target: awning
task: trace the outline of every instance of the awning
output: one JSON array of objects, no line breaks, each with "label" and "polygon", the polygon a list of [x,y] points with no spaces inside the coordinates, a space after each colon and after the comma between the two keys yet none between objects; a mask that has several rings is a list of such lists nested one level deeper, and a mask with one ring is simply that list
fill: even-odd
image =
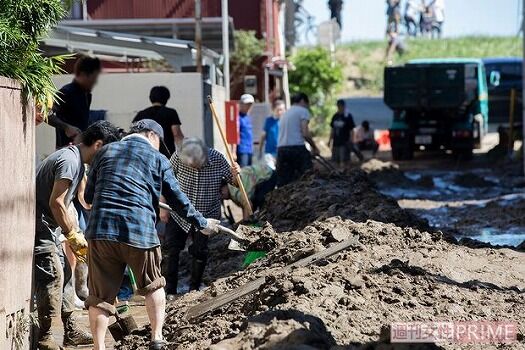
[{"label": "awning", "polygon": [[[195,36],[195,18],[146,18],[144,19],[105,19],[83,20],[63,20],[60,25],[71,27],[78,27],[109,31],[132,34],[142,36],[151,36],[167,38],[175,38],[181,40],[193,41]],[[202,20],[202,35],[203,45],[217,52],[222,52],[222,21],[221,17],[204,17]],[[229,17],[229,23],[230,49],[233,49],[234,42],[233,33],[234,32],[233,19]]]}]

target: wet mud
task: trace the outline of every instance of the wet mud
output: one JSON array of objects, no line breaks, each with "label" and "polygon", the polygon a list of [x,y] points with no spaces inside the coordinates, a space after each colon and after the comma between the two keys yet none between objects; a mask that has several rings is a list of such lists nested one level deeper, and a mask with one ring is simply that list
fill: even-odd
[{"label": "wet mud", "polygon": [[[168,305],[167,318],[164,334],[172,349],[401,349],[478,349],[479,345],[457,344],[429,344],[395,347],[389,343],[391,322],[411,321],[514,320],[518,325],[518,338],[523,346],[525,331],[525,254],[519,251],[482,244],[476,247],[457,244],[453,238],[433,228],[414,211],[401,208],[396,200],[379,192],[371,174],[381,170],[353,170],[341,176],[316,173],[307,174],[300,182],[273,191],[261,216],[262,227],[253,230],[249,226],[240,228],[251,239],[250,249],[267,251],[267,257],[241,269],[243,254],[230,252],[224,249],[227,244],[224,238],[216,237],[210,246],[211,257],[206,279],[210,286],[201,291],[184,294]],[[255,292],[190,321],[184,317],[188,309],[261,277],[265,280]],[[308,266],[282,270],[285,266],[330,247],[350,237],[356,237],[360,244]],[[119,345],[119,349],[147,349],[148,329],[143,329]],[[520,348],[520,343],[507,346],[486,345],[483,349]],[[405,176],[397,169],[390,169],[391,173],[406,177],[407,183],[419,181]],[[428,178],[417,188],[431,185]]]}]

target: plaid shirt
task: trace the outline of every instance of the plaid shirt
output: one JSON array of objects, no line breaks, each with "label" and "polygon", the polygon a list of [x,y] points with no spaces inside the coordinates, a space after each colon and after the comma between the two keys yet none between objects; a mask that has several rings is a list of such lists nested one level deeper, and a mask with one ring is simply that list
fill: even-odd
[{"label": "plaid shirt", "polygon": [[[195,169],[184,164],[175,152],[171,158],[171,162],[175,175],[180,183],[181,190],[185,193],[197,210],[201,212],[206,218],[220,219],[221,215],[221,197],[220,190],[223,178],[229,183],[233,183],[233,179],[231,171],[231,167],[225,157],[219,152],[210,148],[209,150],[208,161],[202,169]],[[180,215],[172,214],[173,218],[185,232],[189,232],[192,224],[183,219]]]},{"label": "plaid shirt", "polygon": [[166,157],[153,148],[147,139],[137,134],[132,134],[121,141],[106,145],[96,156],[90,170],[85,191],[85,198],[87,202],[93,204],[85,238],[93,240],[107,240],[121,242],[142,249],[148,249],[160,245],[155,226],[157,216],[159,199],[161,194],[165,197],[168,204],[193,225],[199,229],[205,228],[207,224],[206,219],[193,207],[188,199],[180,189],[179,184]]}]

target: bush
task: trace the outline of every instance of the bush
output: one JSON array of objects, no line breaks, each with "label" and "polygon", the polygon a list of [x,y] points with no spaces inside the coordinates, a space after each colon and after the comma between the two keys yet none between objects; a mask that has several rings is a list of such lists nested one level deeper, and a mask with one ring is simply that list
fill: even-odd
[{"label": "bush", "polygon": [[0,75],[18,80],[22,85],[25,98],[33,97],[43,109],[44,114],[50,105],[50,100],[56,93],[56,88],[50,78],[61,71],[60,66],[63,62],[65,56],[52,58],[43,57],[39,49],[39,39],[66,14],[62,0],[0,0]]},{"label": "bush", "polygon": [[329,125],[328,121],[331,117],[335,110],[335,95],[343,80],[343,76],[341,64],[333,61],[329,52],[323,48],[305,49],[298,50],[291,58],[291,61],[295,67],[289,74],[289,81],[291,93],[303,92],[309,95],[311,108],[313,119],[311,125],[312,132],[316,135],[327,133]]}]

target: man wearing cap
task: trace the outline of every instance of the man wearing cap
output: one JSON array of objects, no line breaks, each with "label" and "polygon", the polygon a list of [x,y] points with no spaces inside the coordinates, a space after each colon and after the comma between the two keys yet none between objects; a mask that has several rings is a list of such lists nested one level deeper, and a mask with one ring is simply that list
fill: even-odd
[{"label": "man wearing cap", "polygon": [[151,119],[144,119],[133,124],[129,134],[120,141],[103,148],[94,160],[89,174],[84,196],[86,201],[92,204],[92,211],[86,232],[86,237],[89,243],[89,296],[86,301],[95,350],[105,349],[104,339],[110,315],[115,314],[114,302],[122,281],[125,269],[128,265],[135,274],[139,294],[145,296],[146,308],[151,325],[151,338],[150,349],[162,349],[166,344],[162,336],[162,330],[165,314],[165,280],[161,274],[161,256],[160,243],[155,227],[160,196],[183,218],[203,234],[208,235],[217,231],[218,220],[206,219],[194,207],[180,188],[167,158],[158,151],[163,137],[163,128]]},{"label": "man wearing cap", "polygon": [[252,165],[253,149],[253,134],[252,119],[249,114],[254,102],[254,97],[248,93],[241,96],[239,107],[239,135],[240,137],[236,152],[238,164],[242,167]]}]

